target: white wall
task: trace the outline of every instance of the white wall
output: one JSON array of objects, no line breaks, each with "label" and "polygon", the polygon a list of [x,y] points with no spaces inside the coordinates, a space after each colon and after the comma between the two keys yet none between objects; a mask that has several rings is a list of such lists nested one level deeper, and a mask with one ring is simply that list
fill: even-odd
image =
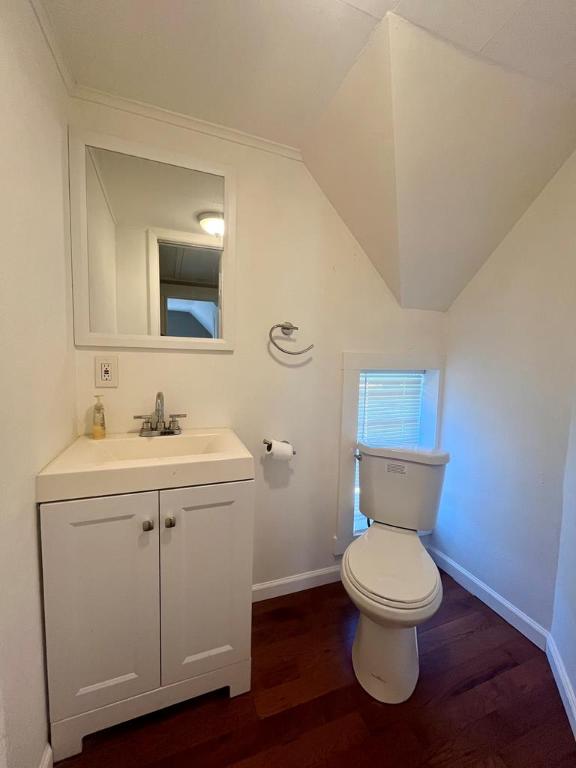
[{"label": "white wall", "polygon": [[[136,428],[131,415],[152,410],[155,391],[164,390],[168,409],[188,412],[187,426],[232,425],[256,457],[257,503],[255,581],[260,582],[331,565],[336,519],[340,417],[341,357],[342,350],[437,349],[442,345],[442,314],[401,310],[367,257],[353,239],[302,163],[95,104],[75,101],[74,121],[82,126],[201,157],[208,162],[233,165],[237,178],[237,344],[234,353],[120,351],[120,388],[105,391],[108,429],[115,432]],[[267,333],[272,324],[288,319],[301,327],[296,343],[316,345],[310,362],[284,357],[277,362],[268,350]],[[77,350],[78,420],[83,430],[86,414],[93,401],[93,351]],[[290,466],[262,462],[262,439],[270,436],[293,441],[299,453]]]},{"label": "white wall", "polygon": [[12,768],[37,768],[47,741],[37,527],[34,484],[35,474],[72,439],[74,423],[74,368],[71,342],[68,257],[66,100],[64,90],[29,4],[20,0],[0,0],[0,100],[1,108],[0,177],[10,182],[0,185],[0,229],[2,233],[2,253],[0,263],[0,322],[2,430],[0,449],[0,705],[6,709],[0,716],[0,762]]},{"label": "white wall", "polygon": [[116,228],[116,256],[118,332],[125,334],[148,334],[148,306],[149,302],[147,268],[147,231],[144,227],[123,226],[119,224]]},{"label": "white wall", "polygon": [[[545,627],[551,627],[563,502],[563,479],[570,424],[576,357],[574,330],[576,323],[576,260],[573,253],[576,240],[576,155],[572,155],[457,300],[448,314],[448,358],[444,407],[443,445],[453,454],[447,473],[435,546]],[[565,535],[569,538],[572,523],[565,522]]]},{"label": "white wall", "polygon": [[306,134],[303,150],[304,159],[310,171],[396,296],[400,301],[401,295],[396,189],[395,146],[391,63],[390,59],[389,16],[375,28],[366,47],[352,67],[328,105]]},{"label": "white wall", "polygon": [[446,310],[562,165],[576,147],[576,103],[572,97],[552,87],[466,53],[395,15],[390,14],[399,243],[403,306]]},{"label": "white wall", "polygon": [[96,161],[90,152],[86,152],[86,161],[87,224],[90,283],[89,299],[90,305],[90,329],[95,332],[104,333],[117,333],[116,305],[116,225],[97,171]]}]

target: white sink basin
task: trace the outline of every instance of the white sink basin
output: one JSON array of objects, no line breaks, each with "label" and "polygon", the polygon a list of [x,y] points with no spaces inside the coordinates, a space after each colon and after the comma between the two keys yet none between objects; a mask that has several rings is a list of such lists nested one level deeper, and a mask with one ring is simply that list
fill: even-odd
[{"label": "white sink basin", "polygon": [[254,465],[252,456],[231,429],[220,429],[184,430],[181,435],[143,438],[133,434],[112,435],[97,441],[85,436],[80,437],[41,472],[36,479],[37,501],[44,502],[170,488],[254,479]]},{"label": "white sink basin", "polygon": [[231,431],[204,432],[198,433],[184,432],[180,435],[172,436],[146,437],[132,436],[115,436],[100,441],[88,440],[98,462],[169,458],[187,456],[198,456],[208,454],[224,453],[235,450],[239,441]]}]

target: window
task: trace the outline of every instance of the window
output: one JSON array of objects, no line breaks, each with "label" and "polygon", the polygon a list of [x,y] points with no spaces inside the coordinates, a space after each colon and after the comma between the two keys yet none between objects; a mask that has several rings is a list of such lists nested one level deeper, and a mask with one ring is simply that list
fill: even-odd
[{"label": "window", "polygon": [[337,525],[334,537],[334,554],[341,555],[352,541],[366,530],[367,520],[359,511],[358,463],[354,457],[358,441],[374,445],[434,448],[438,446],[438,430],[443,361],[442,353],[424,345],[419,348],[382,352],[344,352],[342,356],[342,402],[337,515]]},{"label": "window", "polygon": [[[376,446],[416,447],[424,445],[427,439],[423,428],[423,407],[426,379],[426,371],[360,371],[359,376],[358,402],[357,441]],[[360,513],[359,502],[359,467],[356,461],[354,492],[354,534],[360,533],[367,528],[367,519]]]}]

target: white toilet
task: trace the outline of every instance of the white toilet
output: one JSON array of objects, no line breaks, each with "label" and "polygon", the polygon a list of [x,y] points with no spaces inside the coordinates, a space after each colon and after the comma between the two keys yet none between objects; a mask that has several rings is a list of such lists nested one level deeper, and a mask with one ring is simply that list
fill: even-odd
[{"label": "white toilet", "polygon": [[438,569],[420,541],[417,531],[430,531],[435,525],[446,464],[449,460],[449,454],[439,451],[374,448],[360,443],[358,447],[360,464],[360,511],[374,522],[366,532],[349,545],[343,556],[341,572],[343,585],[360,613],[352,654],[353,666],[358,681],[369,694],[381,702],[399,703],[409,698],[417,683],[419,668],[416,626],[433,616],[442,602],[442,587]]}]

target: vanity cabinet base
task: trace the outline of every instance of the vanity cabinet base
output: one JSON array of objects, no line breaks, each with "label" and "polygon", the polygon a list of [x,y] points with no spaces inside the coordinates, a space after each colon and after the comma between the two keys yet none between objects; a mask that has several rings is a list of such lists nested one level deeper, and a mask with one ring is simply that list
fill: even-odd
[{"label": "vanity cabinet base", "polygon": [[218,689],[229,687],[231,698],[251,690],[251,660],[247,659],[189,679],[181,682],[166,686],[65,719],[51,723],[51,743],[55,762],[80,753],[82,749],[82,738],[89,734]]}]

